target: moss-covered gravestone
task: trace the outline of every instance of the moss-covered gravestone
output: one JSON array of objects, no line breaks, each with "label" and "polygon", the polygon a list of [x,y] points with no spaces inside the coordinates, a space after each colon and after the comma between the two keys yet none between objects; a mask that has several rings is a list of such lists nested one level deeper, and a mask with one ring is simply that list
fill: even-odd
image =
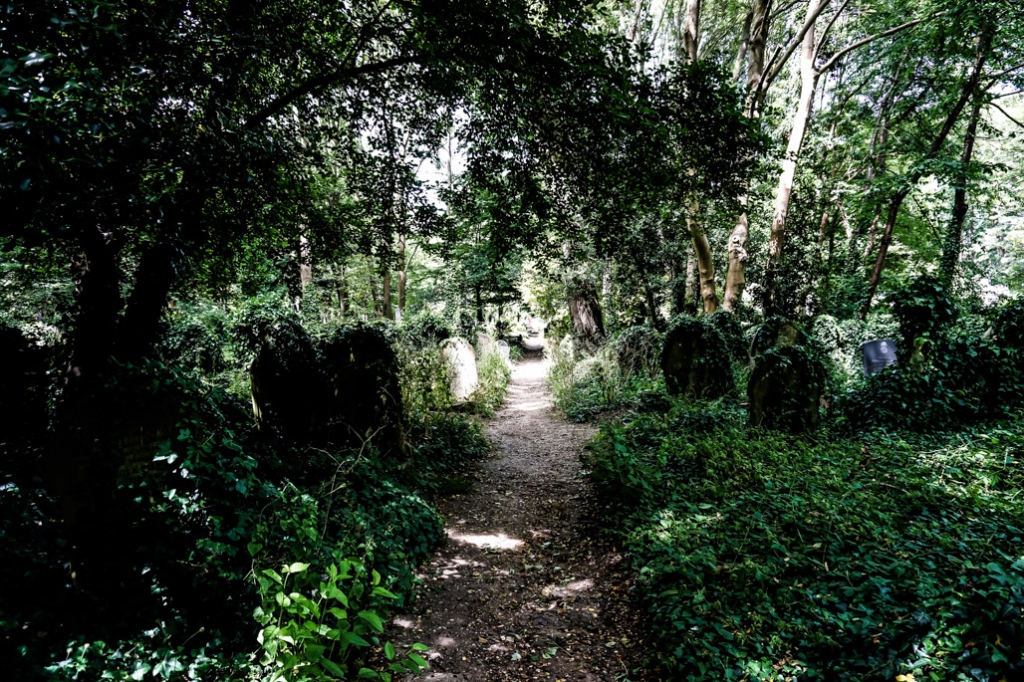
[{"label": "moss-covered gravestone", "polygon": [[723,396],[733,388],[733,381],[730,361],[723,337],[714,327],[701,321],[680,315],[673,322],[665,335],[661,359],[661,368],[665,376],[666,388],[670,395],[682,396],[688,399],[713,399]]},{"label": "moss-covered gravestone", "polygon": [[362,323],[339,328],[328,340],[320,344],[321,368],[326,378],[327,392],[320,411],[324,414],[324,423],[318,428],[319,434],[333,444],[358,446],[369,439],[384,455],[402,455],[406,451],[404,418],[397,356],[393,346],[383,329],[374,325]]},{"label": "moss-covered gravestone", "polygon": [[819,409],[825,382],[825,370],[821,363],[800,346],[790,345],[765,351],[757,360],[747,386],[749,419],[752,426],[797,433],[815,429],[820,423]]},{"label": "moss-covered gravestone", "polygon": [[320,408],[326,389],[325,379],[320,369],[318,353],[310,337],[298,322],[282,321],[267,330],[257,356],[250,369],[250,373],[254,416],[260,424],[275,427],[288,440],[297,442],[307,440],[322,417]]},{"label": "moss-covered gravestone", "polygon": [[658,368],[662,346],[662,336],[655,330],[643,325],[630,327],[622,331],[615,339],[614,346],[618,365],[623,375],[636,374],[654,374]]},{"label": "moss-covered gravestone", "polygon": [[771,316],[764,320],[754,334],[749,351],[750,357],[755,359],[769,350],[775,348],[781,348],[794,345],[808,345],[811,339],[799,324],[780,316]]}]

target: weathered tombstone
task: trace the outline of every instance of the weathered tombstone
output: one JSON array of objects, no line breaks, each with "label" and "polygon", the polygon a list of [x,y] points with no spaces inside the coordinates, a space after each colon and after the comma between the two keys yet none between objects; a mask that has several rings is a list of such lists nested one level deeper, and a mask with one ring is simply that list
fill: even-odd
[{"label": "weathered tombstone", "polygon": [[497,351],[505,362],[510,363],[510,347],[508,343],[503,340],[499,340],[496,345]]},{"label": "weathered tombstone", "polygon": [[250,369],[251,388],[254,416],[261,425],[270,425],[278,429],[286,439],[294,441],[305,440],[318,422],[321,403],[327,390],[313,342],[300,324],[283,322],[270,328]]},{"label": "weathered tombstone", "polygon": [[476,349],[479,358],[482,358],[492,353],[497,351],[497,347],[492,337],[487,334],[479,331],[476,336]]},{"label": "weathered tombstone", "polygon": [[701,398],[714,399],[726,394],[733,386],[730,362],[724,347],[725,343],[720,333],[712,327],[698,320],[681,315],[676,318],[665,335],[661,359],[661,368],[665,376],[666,388],[670,395],[694,399]]},{"label": "weathered tombstone", "polygon": [[795,323],[781,316],[770,316],[757,329],[752,340],[749,352],[750,358],[756,358],[768,350],[774,348],[780,348],[795,345],[806,345],[809,341],[809,336]]},{"label": "weathered tombstone", "polygon": [[327,391],[317,409],[321,423],[317,425],[318,437],[336,445],[360,446],[368,440],[384,455],[402,455],[406,451],[404,419],[397,355],[388,337],[378,325],[361,323],[340,328],[319,346],[321,370],[326,380]]},{"label": "weathered tombstone", "polygon": [[618,365],[623,374],[653,374],[657,371],[662,343],[661,336],[657,331],[645,326],[633,326],[622,331],[615,340],[614,345]]},{"label": "weathered tombstone", "polygon": [[895,341],[891,339],[882,339],[865,342],[861,347],[863,359],[863,372],[865,376],[872,376],[879,373],[886,367],[893,365],[897,362]]},{"label": "weathered tombstone", "polygon": [[821,363],[799,346],[787,346],[766,351],[757,361],[748,383],[748,408],[750,425],[798,434],[816,428],[820,421],[819,408],[824,387],[825,371]]},{"label": "weathered tombstone", "polygon": [[456,337],[446,341],[442,347],[442,354],[448,365],[451,373],[451,381],[450,385],[453,398],[459,403],[466,402],[477,388],[478,378],[475,352],[472,346],[462,338]]}]

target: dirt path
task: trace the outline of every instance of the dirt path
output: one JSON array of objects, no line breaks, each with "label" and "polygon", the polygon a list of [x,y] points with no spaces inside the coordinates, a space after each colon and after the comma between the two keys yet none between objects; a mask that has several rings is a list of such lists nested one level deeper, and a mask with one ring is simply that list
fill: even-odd
[{"label": "dirt path", "polygon": [[595,432],[594,426],[569,424],[552,411],[545,383],[546,363],[532,358],[515,366],[508,400],[486,429],[496,451],[472,476],[476,484],[469,494],[446,498],[439,506],[446,519],[449,541],[419,575],[424,582],[412,612],[395,618],[391,634],[401,645],[419,641],[430,646],[431,673],[410,678],[410,682],[450,680],[484,682],[507,680],[624,681],[654,680],[653,675],[636,672],[646,648],[638,639],[643,628],[630,604],[631,585],[621,556],[601,538],[590,511],[593,503],[586,480],[579,475],[579,452]]}]

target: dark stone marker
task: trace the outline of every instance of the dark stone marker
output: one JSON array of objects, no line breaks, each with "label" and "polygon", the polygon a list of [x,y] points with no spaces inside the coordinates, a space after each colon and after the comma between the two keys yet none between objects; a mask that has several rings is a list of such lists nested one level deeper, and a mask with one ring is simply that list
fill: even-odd
[{"label": "dark stone marker", "polygon": [[665,336],[661,364],[665,379],[667,392],[671,395],[684,397],[688,399],[714,399],[725,395],[732,387],[732,375],[730,361],[724,349],[725,343],[719,331],[704,322],[679,315]]},{"label": "dark stone marker", "polygon": [[758,360],[748,382],[749,417],[751,426],[755,426],[794,433],[812,430],[818,426],[820,420],[819,408],[824,385],[825,371],[821,363],[799,346],[786,346],[766,351]]},{"label": "dark stone marker", "polygon": [[863,370],[865,376],[871,376],[880,373],[884,368],[896,363],[896,342],[891,339],[880,339],[866,342],[862,344]]}]

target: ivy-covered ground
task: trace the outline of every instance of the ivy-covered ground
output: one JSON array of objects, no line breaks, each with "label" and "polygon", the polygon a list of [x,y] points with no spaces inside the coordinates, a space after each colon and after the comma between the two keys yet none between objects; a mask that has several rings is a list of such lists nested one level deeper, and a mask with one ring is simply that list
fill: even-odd
[{"label": "ivy-covered ground", "polygon": [[604,424],[585,459],[591,478],[608,501],[607,526],[627,550],[653,618],[657,656],[677,680],[1014,680],[1024,675],[1021,651],[1024,635],[1024,427],[1020,418],[950,434],[900,436],[879,432],[855,437],[825,430],[812,435],[794,436],[744,429],[745,411],[719,404],[692,407],[675,402],[667,413],[635,414]]}]

